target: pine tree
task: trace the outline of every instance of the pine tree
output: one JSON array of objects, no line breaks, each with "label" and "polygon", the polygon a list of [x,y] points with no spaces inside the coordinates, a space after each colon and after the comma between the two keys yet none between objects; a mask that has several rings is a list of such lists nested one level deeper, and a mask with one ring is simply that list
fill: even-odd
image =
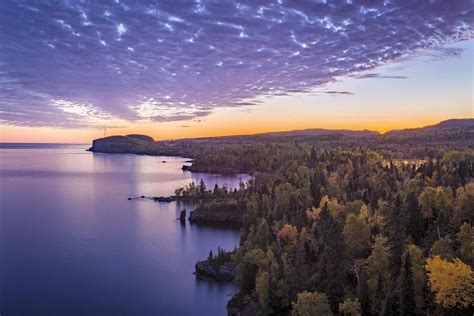
[{"label": "pine tree", "polygon": [[214,257],[213,254],[212,249],[211,249],[208,256],[208,261],[212,261]]},{"label": "pine tree", "polygon": [[368,285],[366,273],[365,272],[361,272],[360,274],[358,287],[357,288],[357,296],[361,305],[362,313],[364,315],[370,315],[371,313],[371,304]]},{"label": "pine tree", "polygon": [[421,245],[421,243],[425,229],[424,225],[424,221],[420,206],[419,207],[417,196],[415,192],[411,192],[406,196],[404,205],[405,213],[408,217],[407,228],[407,235],[411,236],[415,245]]},{"label": "pine tree", "polygon": [[377,282],[377,286],[374,299],[373,312],[376,315],[384,315],[385,307],[385,295],[383,282],[383,278],[382,274],[379,274],[378,280]]},{"label": "pine tree", "polygon": [[323,174],[320,168],[318,168],[320,167],[316,168],[314,174],[311,178],[310,185],[310,189],[311,195],[313,199],[313,204],[318,206],[320,202],[322,197],[321,188],[324,184],[324,181]]},{"label": "pine tree", "polygon": [[204,180],[201,178],[200,182],[198,187],[199,193],[203,197],[206,192],[206,186]]},{"label": "pine tree", "polygon": [[410,253],[411,252],[407,251],[405,257],[405,263],[403,272],[401,278],[401,303],[400,310],[402,316],[409,316],[416,315],[416,305],[414,299],[415,295],[413,281],[412,265]]},{"label": "pine tree", "polygon": [[316,166],[317,160],[317,153],[315,148],[314,145],[311,149],[309,161],[309,165],[312,169],[313,168]]},{"label": "pine tree", "polygon": [[384,211],[385,223],[385,234],[388,239],[388,245],[390,250],[390,254],[388,266],[393,282],[398,278],[401,268],[401,261],[404,248],[405,240],[406,224],[405,215],[402,208],[400,195],[397,195],[393,200],[388,202]]},{"label": "pine tree", "polygon": [[330,306],[334,312],[338,312],[338,303],[342,300],[344,292],[343,290],[344,276],[344,241],[341,227],[331,216],[326,202],[320,213],[320,221],[317,230],[321,232],[318,237],[324,246],[323,256],[324,260],[323,266],[323,270],[321,274],[320,287],[323,292],[327,294]]}]

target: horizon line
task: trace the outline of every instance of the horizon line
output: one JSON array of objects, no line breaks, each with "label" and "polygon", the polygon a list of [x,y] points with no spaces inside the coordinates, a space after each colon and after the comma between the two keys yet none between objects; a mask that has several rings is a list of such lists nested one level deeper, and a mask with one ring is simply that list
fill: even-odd
[{"label": "horizon line", "polygon": [[[247,134],[243,133],[235,134],[218,135],[214,136],[202,136],[190,137],[174,138],[158,140],[153,140],[162,142],[182,140],[203,139],[217,138],[249,136],[260,135],[284,132],[310,131],[313,130],[338,131],[367,132],[375,133],[381,136],[386,134],[390,132],[397,131],[410,130],[428,127],[436,125],[446,121],[459,120],[474,120],[474,117],[465,117],[461,118],[452,118],[439,121],[437,123],[426,125],[422,125],[415,127],[410,127],[387,130],[388,131],[380,131],[368,129],[333,128],[313,127],[308,128],[271,131],[267,131],[256,133],[251,133]],[[123,136],[136,134],[141,135],[146,135],[144,134],[131,132],[124,135],[122,134],[115,134],[103,137],[93,138],[88,143],[80,142],[77,143],[73,142],[34,142],[30,141],[26,142],[0,142],[0,144],[40,144],[63,145],[89,145],[93,140],[98,139],[115,136]]]}]

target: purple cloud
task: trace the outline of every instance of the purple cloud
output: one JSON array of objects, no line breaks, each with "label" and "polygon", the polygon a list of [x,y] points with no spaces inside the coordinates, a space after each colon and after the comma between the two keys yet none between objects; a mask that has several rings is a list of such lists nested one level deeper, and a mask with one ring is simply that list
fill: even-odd
[{"label": "purple cloud", "polygon": [[362,74],[355,77],[358,79],[368,79],[372,78],[387,79],[405,79],[409,77],[397,75],[382,75],[378,73],[364,73],[366,74]]},{"label": "purple cloud", "polygon": [[[224,2],[192,1],[179,4],[174,1],[164,1],[157,4],[126,0],[77,2],[65,1],[58,3],[7,0],[1,5],[0,18],[0,123],[35,126],[57,126],[61,127],[98,126],[106,122],[120,123],[141,120],[164,121],[186,120],[205,116],[221,106],[245,106],[257,96],[305,93],[338,77],[366,71],[421,48],[436,47],[447,41],[457,41],[472,38],[474,15],[471,0],[445,1],[358,0],[348,1],[279,1],[273,2],[251,1]],[[450,51],[442,54],[451,55],[457,53]]]},{"label": "purple cloud", "polygon": [[326,94],[337,95],[354,95],[354,93],[347,91],[334,91],[330,90],[332,91],[325,91]]}]

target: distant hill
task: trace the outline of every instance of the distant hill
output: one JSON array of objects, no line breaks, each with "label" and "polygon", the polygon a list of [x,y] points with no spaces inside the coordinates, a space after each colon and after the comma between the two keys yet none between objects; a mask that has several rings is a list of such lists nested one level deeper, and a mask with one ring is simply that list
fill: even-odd
[{"label": "distant hill", "polygon": [[456,128],[469,129],[474,129],[474,118],[470,118],[472,119],[452,119],[443,121],[437,124],[425,127],[423,128],[427,129],[429,128],[432,129],[448,129],[452,128],[452,129]]},{"label": "distant hill", "polygon": [[474,140],[474,119],[449,119],[451,120],[446,120],[434,125],[417,128],[390,131],[381,136],[380,141],[388,143],[421,143],[425,144],[443,142],[452,144],[456,143],[473,144]]},{"label": "distant hill", "polygon": [[474,119],[449,119],[441,122],[437,124],[418,128],[405,129],[399,130],[392,130],[385,133],[385,135],[396,134],[400,134],[404,133],[404,134],[420,132],[427,132],[438,131],[449,130],[462,129],[466,131],[469,130],[474,130]]},{"label": "distant hill", "polygon": [[263,133],[254,135],[252,136],[267,136],[276,137],[299,136],[315,136],[336,135],[342,135],[352,137],[364,137],[377,136],[380,134],[376,131],[364,130],[348,130],[342,129],[336,130],[315,128],[317,129],[309,129],[288,131],[274,132]]},{"label": "distant hill", "polygon": [[360,145],[395,144],[432,144],[442,142],[446,144],[466,144],[474,147],[474,119],[451,119],[432,125],[418,128],[390,131],[384,134],[368,130],[349,130],[311,129],[275,132],[264,133],[249,135],[242,135],[198,138],[161,141],[155,141],[150,136],[134,134],[123,136],[112,136],[94,140],[92,146],[89,150],[94,152],[115,153],[128,153],[158,155],[179,155],[191,157],[195,151],[206,146],[212,146],[216,144],[242,144],[254,142],[302,142],[319,143],[320,146],[326,145],[331,146],[336,143],[341,144],[351,143]]}]

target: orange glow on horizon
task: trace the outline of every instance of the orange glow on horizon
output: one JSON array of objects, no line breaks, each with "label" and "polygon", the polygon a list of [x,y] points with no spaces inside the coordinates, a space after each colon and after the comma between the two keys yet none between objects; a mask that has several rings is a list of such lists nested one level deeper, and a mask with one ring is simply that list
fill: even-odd
[{"label": "orange glow on horizon", "polygon": [[[416,128],[434,124],[453,117],[436,117],[385,119],[376,120],[372,119],[359,119],[332,121],[313,118],[293,120],[284,122],[283,118],[270,119],[265,122],[259,121],[255,118],[235,118],[235,115],[228,114],[221,118],[207,122],[192,122],[188,124],[181,122],[151,123],[145,124],[132,124],[126,127],[107,130],[107,136],[133,134],[143,134],[151,136],[156,140],[209,137],[240,135],[247,135],[270,132],[298,130],[318,128],[329,129],[370,130],[382,133],[395,129]],[[94,139],[103,137],[104,131],[100,129],[63,129],[44,127],[37,128],[13,126],[0,126],[0,142],[79,143],[89,143]]]}]

